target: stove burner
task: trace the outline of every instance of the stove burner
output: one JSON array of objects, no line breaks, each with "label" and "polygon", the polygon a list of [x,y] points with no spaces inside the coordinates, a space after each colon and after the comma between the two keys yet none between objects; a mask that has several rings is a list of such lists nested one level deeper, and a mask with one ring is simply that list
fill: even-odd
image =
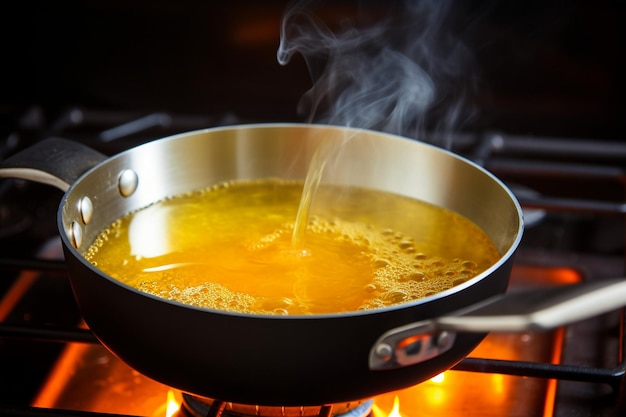
[{"label": "stove burner", "polygon": [[365,417],[370,415],[374,402],[373,400],[358,401],[333,405],[292,407],[250,405],[233,403],[213,400],[194,396],[187,394],[183,394],[182,410],[188,415],[192,417],[308,417]]}]

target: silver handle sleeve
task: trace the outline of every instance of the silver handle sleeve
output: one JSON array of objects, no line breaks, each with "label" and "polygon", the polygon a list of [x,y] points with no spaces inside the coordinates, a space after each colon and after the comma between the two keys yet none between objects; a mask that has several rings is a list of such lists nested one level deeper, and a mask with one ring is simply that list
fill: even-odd
[{"label": "silver handle sleeve", "polygon": [[413,323],[387,331],[376,342],[370,351],[370,369],[390,369],[415,364],[439,355],[451,347],[457,332],[485,333],[492,332],[521,332],[551,329],[606,313],[626,306],[626,277],[591,282],[514,292],[493,297],[446,316]]}]

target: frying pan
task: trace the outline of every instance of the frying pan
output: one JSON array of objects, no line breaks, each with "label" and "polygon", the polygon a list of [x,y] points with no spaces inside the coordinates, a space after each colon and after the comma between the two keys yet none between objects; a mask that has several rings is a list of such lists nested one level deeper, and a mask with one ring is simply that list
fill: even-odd
[{"label": "frying pan", "polygon": [[[65,191],[56,218],[75,298],[86,323],[103,345],[137,371],[160,382],[189,393],[223,401],[271,406],[310,406],[358,400],[419,383],[453,366],[473,350],[489,330],[518,330],[554,326],[626,304],[624,281],[615,280],[531,294],[505,295],[514,254],[522,237],[523,221],[521,207],[506,186],[486,170],[450,152],[413,140],[378,132],[330,126],[290,124],[263,124],[215,128],[187,133],[149,142],[109,158],[74,142],[58,139],[44,140],[2,162],[0,176],[21,178],[51,184]],[[490,236],[503,256],[489,269],[459,286],[419,300],[376,310],[309,316],[278,316],[245,314],[192,307],[143,293],[111,278],[86,261],[82,255],[101,230],[120,217],[165,198],[229,180],[265,178],[304,179],[315,150],[328,141],[341,141],[346,161],[333,171],[331,182],[386,191],[420,199],[454,211],[472,220]]]}]

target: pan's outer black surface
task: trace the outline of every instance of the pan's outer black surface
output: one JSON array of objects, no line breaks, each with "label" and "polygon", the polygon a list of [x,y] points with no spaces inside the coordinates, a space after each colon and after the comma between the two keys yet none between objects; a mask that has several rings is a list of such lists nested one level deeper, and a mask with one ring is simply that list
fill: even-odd
[{"label": "pan's outer black surface", "polygon": [[460,306],[473,304],[489,295],[500,293],[506,289],[510,267],[509,262],[477,284],[463,291],[420,305],[364,315],[347,315],[332,317],[277,318],[244,316],[203,311],[163,302],[128,290],[87,269],[77,258],[67,253],[68,264],[72,271],[72,282],[80,307],[92,330],[108,348],[135,369],[154,379],[186,391],[208,397],[246,404],[285,406],[329,404],[368,398],[376,394],[409,386],[428,379],[449,368],[466,356],[482,339],[483,335],[459,334],[452,350],[428,362],[390,371],[372,371],[368,369],[369,350],[378,336],[391,328],[422,319],[446,314]]},{"label": "pan's outer black surface", "polygon": [[[502,183],[481,168],[449,152],[419,142],[381,133],[336,127],[307,125],[246,125],[192,132],[152,142],[107,159],[69,185],[58,212],[58,223],[75,296],[87,324],[105,346],[139,372],[165,384],[201,396],[238,403],[274,406],[304,406],[346,402],[413,385],[433,376],[459,362],[483,339],[482,335],[458,335],[453,347],[441,356],[411,367],[375,372],[368,368],[369,351],[378,337],[391,328],[449,313],[506,290],[514,253],[520,241],[523,227],[520,205]],[[488,233],[503,254],[499,262],[477,277],[457,287],[419,301],[379,310],[322,316],[256,316],[200,309],[156,298],[126,286],[97,270],[82,255],[96,235],[113,220],[165,197],[229,180],[272,177],[303,178],[313,153],[324,142],[351,138],[341,150],[347,156],[329,178],[334,182],[379,189],[411,196],[454,210],[474,221]],[[120,178],[131,169],[139,182],[121,187],[132,192],[120,193]],[[55,173],[34,179],[59,186]],[[29,177],[22,172],[0,170],[0,175]],[[71,182],[73,178],[61,178],[61,182]]]}]

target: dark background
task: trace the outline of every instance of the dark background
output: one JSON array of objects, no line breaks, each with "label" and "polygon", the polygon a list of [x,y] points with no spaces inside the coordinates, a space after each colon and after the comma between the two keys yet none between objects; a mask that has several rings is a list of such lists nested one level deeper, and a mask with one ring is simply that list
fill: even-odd
[{"label": "dark background", "polygon": [[[108,120],[93,128],[97,133],[112,126],[107,121],[124,123],[138,115],[164,111],[189,116],[184,126],[204,127],[214,122],[303,121],[306,116],[297,112],[299,99],[311,86],[311,78],[302,59],[297,56],[284,68],[276,60],[281,19],[288,1],[141,0],[27,1],[1,3],[0,16],[0,157],[31,141],[39,140],[51,132],[91,137],[91,126],[82,125],[74,131],[58,124],[72,108],[93,109]],[[624,105],[624,37],[626,15],[624,1],[535,1],[457,0],[449,6],[456,16],[440,29],[456,33],[471,48],[475,63],[467,77],[478,84],[469,104],[477,113],[459,129],[472,132],[500,131],[512,134],[577,138],[626,142],[626,121]],[[4,258],[22,257],[25,247],[32,252],[43,239],[57,234],[54,215],[61,194],[50,187],[4,181],[0,186],[0,245]],[[0,369],[1,403],[26,403],[37,389],[41,378],[58,353],[45,345],[32,356],[28,342],[2,340]],[[623,221],[617,229],[612,222],[574,232],[562,234],[560,226],[580,221],[566,216],[555,220],[557,233],[533,236],[532,230],[527,233],[524,241],[558,248],[581,245],[612,253],[623,253]],[[36,300],[15,311],[14,321],[55,323],[79,319],[48,307],[50,302],[74,306],[68,285],[59,287],[55,281],[41,279],[44,288],[34,293]],[[359,16],[365,21],[377,21],[377,17],[398,11],[387,1],[323,1],[315,9],[330,22]],[[531,179],[533,188],[563,191],[578,197],[608,186],[588,184],[575,176],[569,187],[563,187],[560,177],[551,182],[540,177]],[[623,202],[623,168],[608,192],[615,201]],[[0,293],[12,284],[8,276],[1,277]],[[149,132],[151,139],[166,134],[158,130]],[[120,148],[103,149],[113,154]],[[599,162],[608,166],[616,161]],[[39,306],[33,314],[31,304]]]},{"label": "dark background", "polygon": [[[296,112],[298,100],[311,86],[311,80],[303,61],[297,57],[287,66],[280,66],[276,59],[281,18],[287,1],[252,1],[218,2],[197,0],[165,1],[92,0],[69,2],[3,2],[1,44],[0,115],[4,134],[11,129],[11,124],[31,105],[41,106],[50,120],[70,106],[217,115],[234,114],[240,121],[302,121],[304,117]],[[477,64],[474,69],[479,88],[471,104],[479,111],[463,130],[497,129],[511,133],[620,140],[624,137],[624,108],[622,99],[624,64],[624,3],[620,1],[529,1],[457,1],[451,9],[457,11],[464,41],[472,48]],[[317,7],[325,16],[352,15],[358,11],[374,19],[387,2],[325,2]]]}]

